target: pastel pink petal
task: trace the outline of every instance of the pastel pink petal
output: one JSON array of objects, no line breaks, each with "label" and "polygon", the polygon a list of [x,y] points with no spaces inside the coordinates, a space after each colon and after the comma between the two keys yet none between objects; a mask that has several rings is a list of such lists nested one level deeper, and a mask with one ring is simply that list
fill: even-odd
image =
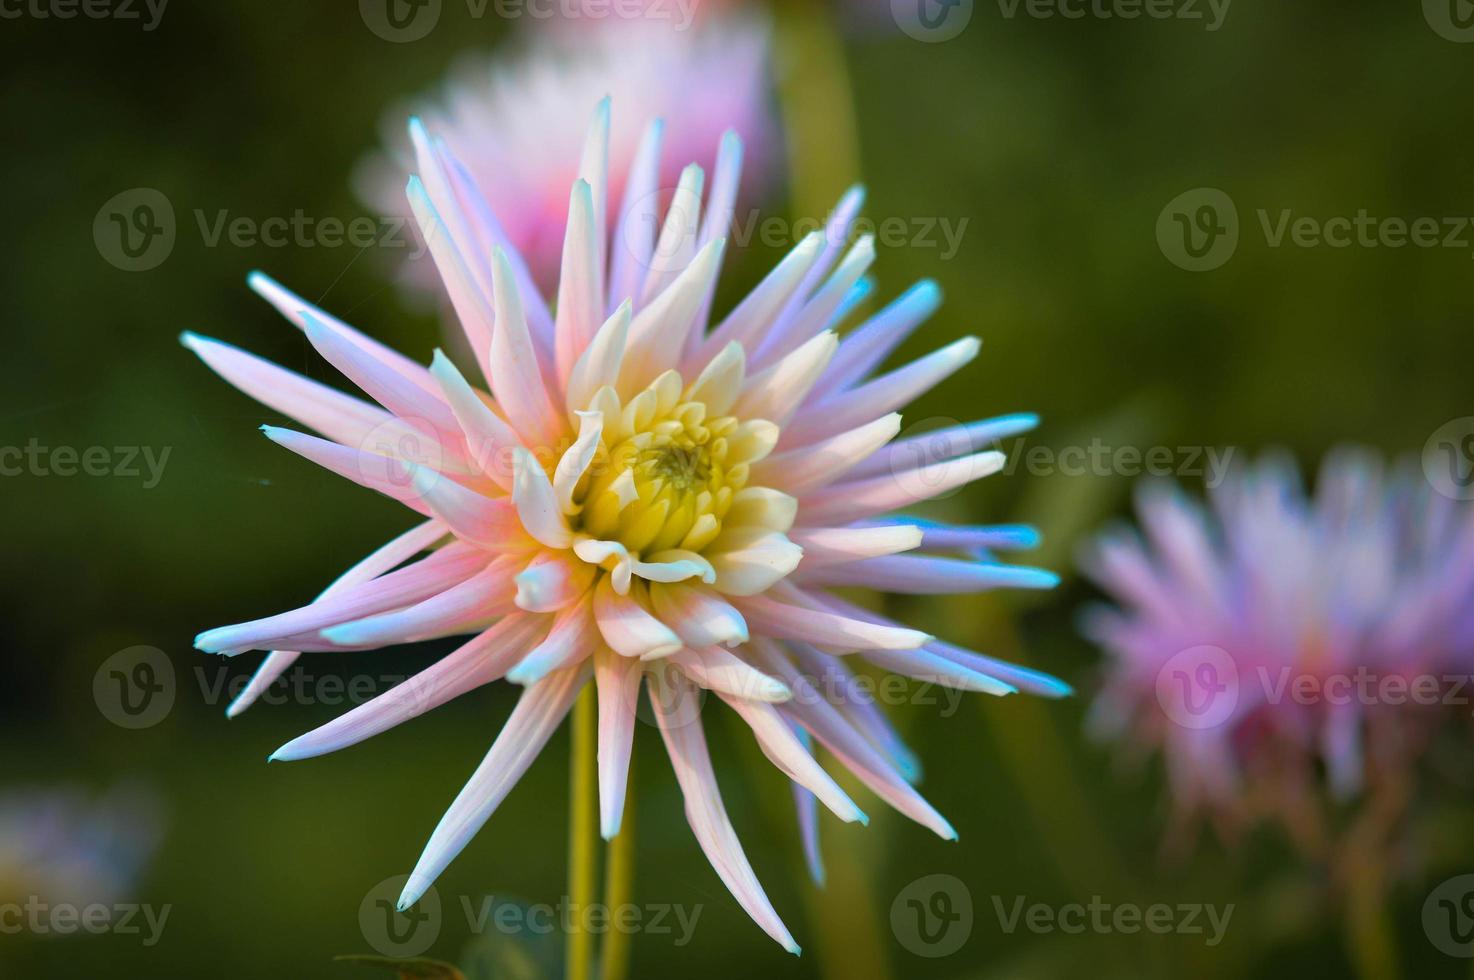
[{"label": "pastel pink petal", "polygon": [[1017,413],[930,431],[898,441],[858,465],[851,477],[858,478],[890,473],[897,474],[914,471],[927,465],[992,448],[1000,440],[1028,432],[1037,427],[1040,418],[1032,413]]},{"label": "pastel pink petal", "polygon": [[305,331],[309,320],[315,319],[326,329],[339,337],[346,343],[366,353],[403,378],[426,392],[434,392],[434,386],[424,367],[392,348],[373,339],[290,291],[262,272],[256,271],[248,275],[248,287],[270,303],[295,326]]},{"label": "pastel pink petal", "polygon": [[655,245],[655,233],[657,217],[660,144],[663,136],[663,123],[657,119],[648,124],[631,165],[612,242],[611,269],[606,312],[610,314],[620,305],[641,295]]},{"label": "pastel pink petal", "polygon": [[735,603],[755,633],[780,638],[806,641],[823,647],[846,651],[883,649],[902,650],[917,649],[931,637],[917,630],[879,625],[815,609],[808,605],[780,601],[771,594],[740,598]]},{"label": "pastel pink petal", "polygon": [[472,577],[486,567],[488,560],[485,554],[464,544],[452,543],[415,563],[295,610],[244,623],[206,631],[196,638],[196,646],[203,651],[231,655],[247,649],[270,649],[286,645],[270,642],[281,638],[313,633],[330,626],[397,608],[426,599]]},{"label": "pastel pink petal", "polygon": [[837,336],[830,330],[810,340],[769,367],[748,377],[734,411],[741,418],[768,420],[782,426],[788,423],[832,356],[838,344]]},{"label": "pastel pink petal", "polygon": [[691,163],[682,170],[668,206],[638,305],[644,307],[673,282],[676,276],[689,265],[696,250],[700,224],[701,201],[706,173],[701,166]]},{"label": "pastel pink petal", "polygon": [[187,332],[181,335],[181,342],[195,353],[213,370],[228,382],[262,404],[338,442],[348,445],[360,445],[378,428],[391,421],[394,416],[380,408],[278,366],[233,346]]},{"label": "pastel pink petal", "polygon": [[507,497],[489,498],[428,467],[410,466],[411,487],[432,513],[450,527],[458,537],[492,551],[524,550],[532,545],[524,531],[515,506]]},{"label": "pastel pink petal", "polygon": [[990,451],[938,463],[907,472],[833,484],[809,494],[800,501],[799,520],[806,525],[845,524],[914,505],[1000,471],[1007,461],[1001,452]]},{"label": "pastel pink petal", "polygon": [[330,641],[347,646],[373,647],[420,641],[461,633],[513,610],[512,598],[514,593],[513,568],[517,563],[515,559],[503,557],[496,560],[485,570],[440,594],[400,610],[349,622],[324,629],[323,636]]},{"label": "pastel pink petal", "polygon": [[594,578],[594,568],[564,552],[542,552],[515,577],[515,602],[518,607],[531,612],[551,613],[561,610],[588,592]]},{"label": "pastel pink petal", "polygon": [[966,337],[898,369],[860,386],[810,404],[791,426],[785,429],[781,446],[786,449],[806,445],[858,426],[907,405],[973,360],[980,349],[980,343],[975,337]]},{"label": "pastel pink petal", "polygon": [[739,611],[713,590],[704,586],[681,583],[651,585],[650,594],[653,610],[660,620],[672,628],[688,647],[733,646],[748,640],[748,629]]},{"label": "pastel pink petal", "polygon": [[[733,221],[743,162],[743,144],[737,133],[730,129],[724,132],[719,145],[708,201],[697,244],[699,249],[715,239],[726,237]],[[714,281],[709,288],[698,315],[696,329],[688,336],[686,351],[691,352],[704,335],[708,324],[716,285]]]},{"label": "pastel pink petal", "polygon": [[1073,690],[1069,684],[1046,673],[964,649],[942,641],[931,641],[925,649],[939,656],[953,661],[979,673],[994,677],[1022,691],[1039,696],[1056,699],[1073,695]]},{"label": "pastel pink petal", "polygon": [[441,820],[409,878],[398,902],[401,910],[412,906],[482,827],[537,756],[565,716],[590,675],[586,665],[559,671],[525,690],[514,711],[479,767]]},{"label": "pastel pink petal", "polygon": [[539,353],[539,362],[544,368],[544,381],[550,380],[553,351],[553,320],[546,301],[537,287],[525,259],[518,248],[513,244],[464,165],[445,149],[443,141],[437,140],[459,203],[475,219],[470,222],[482,255],[494,255],[497,249],[502,250],[511,266],[524,307],[534,345]]},{"label": "pastel pink petal", "polygon": [[807,676],[820,682],[828,700],[853,727],[913,784],[919,780],[922,770],[920,760],[904,741],[895,727],[877,703],[874,689],[863,687],[841,658],[828,655],[807,644],[791,643],[786,645],[793,662]]},{"label": "pastel pink petal", "polygon": [[830,565],[842,564],[909,551],[919,547],[924,539],[923,530],[915,525],[883,525],[865,527],[797,528],[790,530],[789,537],[804,551],[800,571],[808,571]]},{"label": "pastel pink petal", "polygon": [[[814,794],[797,782],[791,782],[802,847],[807,868],[814,883],[822,888],[827,880],[820,846],[818,801]],[[811,739],[807,732],[789,722],[806,751],[811,751]]]},{"label": "pastel pink petal", "polygon": [[620,390],[634,391],[642,388],[666,370],[677,366],[688,337],[695,327],[700,308],[719,271],[726,239],[717,239],[705,245],[668,285],[633,315],[620,375]]},{"label": "pastel pink petal", "polygon": [[957,839],[956,831],[837,710],[814,689],[773,645],[765,641],[757,641],[752,646],[763,667],[782,679],[795,691],[795,698],[779,710],[802,726],[873,792],[897,810],[948,840]]},{"label": "pastel pink petal", "polygon": [[508,681],[526,686],[538,682],[554,671],[573,666],[592,655],[601,640],[592,615],[593,590],[589,590],[575,603],[558,612],[548,636],[536,647],[527,653],[507,674]]},{"label": "pastel pink petal", "polygon": [[630,594],[622,595],[614,590],[609,576],[602,576],[596,585],[594,596],[594,616],[604,640],[616,652],[625,657],[651,659],[672,654],[683,646],[678,635],[648,612],[637,598],[644,587],[637,582],[632,585]]},{"label": "pastel pink petal", "polygon": [[326,327],[313,316],[308,315],[305,331],[308,339],[325,359],[383,406],[411,425],[437,438],[441,454],[464,458],[463,438],[453,415],[437,395],[423,390]]},{"label": "pastel pink petal", "polygon": [[605,840],[612,840],[620,831],[627,789],[637,705],[643,672],[641,662],[599,649],[595,654],[594,663],[598,697],[598,757],[601,833]]},{"label": "pastel pink petal", "polygon": [[478,258],[467,254],[460,244],[465,242],[446,223],[457,220],[458,208],[436,208],[425,185],[419,177],[411,176],[406,187],[407,199],[472,352],[484,374],[489,374],[489,361],[494,320],[488,290],[477,279],[474,270],[479,267]]},{"label": "pastel pink petal", "polygon": [[781,682],[763,673],[723,647],[711,647],[702,649],[685,649],[674,655],[673,659],[683,672],[705,689],[747,700],[774,703],[786,701],[792,697],[792,692]]},{"label": "pastel pink petal", "polygon": [[822,233],[823,250],[811,266],[779,315],[772,320],[771,333],[782,336],[787,333],[793,320],[799,316],[819,285],[830,272],[850,239],[853,226],[863,206],[866,194],[864,188],[858,184],[849,188],[836,205]]},{"label": "pastel pink petal", "polygon": [[901,417],[899,413],[891,413],[855,429],[840,434],[811,446],[769,456],[753,466],[750,479],[754,485],[771,486],[793,495],[798,496],[834,482],[857,468],[879,451],[900,431]]},{"label": "pastel pink petal", "polygon": [[519,448],[514,453],[514,477],[512,501],[521,524],[527,534],[549,548],[564,549],[571,546],[573,539],[567,520],[558,503],[554,488],[546,473],[528,450]]},{"label": "pastel pink petal", "polygon": [[799,571],[805,585],[856,586],[904,594],[943,594],[972,593],[1002,588],[1049,589],[1059,585],[1058,574],[1037,568],[921,555],[889,555],[840,564],[833,564]]},{"label": "pastel pink petal", "polygon": [[383,494],[426,516],[431,514],[430,508],[413,485],[413,464],[398,458],[350,448],[313,436],[274,426],[262,426],[261,431],[275,443],[356,484]]},{"label": "pastel pink petal", "polygon": [[[344,573],[319,595],[319,599],[328,598],[385,573],[427,548],[448,533],[448,528],[434,520],[418,525],[393,539],[363,559]],[[269,654],[247,685],[228,707],[225,714],[233,719],[251,706],[301,655],[295,651],[274,651]]]},{"label": "pastel pink petal", "polygon": [[754,348],[761,340],[764,332],[801,287],[805,277],[824,251],[823,233],[815,231],[805,236],[727,316],[683,361],[681,369],[683,375],[694,375],[731,343],[737,343],[744,349]]},{"label": "pastel pink petal", "polygon": [[601,250],[595,223],[595,209],[589,184],[581,180],[575,183],[571,194],[559,285],[555,330],[558,377],[565,386],[580,355],[586,350],[604,319],[601,270],[599,264]]},{"label": "pastel pink petal", "polygon": [[874,236],[866,235],[856,241],[835,272],[815,294],[808,299],[795,315],[786,318],[780,326],[767,334],[753,358],[755,364],[762,366],[786,355],[826,328],[875,259]]},{"label": "pastel pink petal", "polygon": [[915,284],[894,301],[846,336],[824,374],[811,393],[811,399],[819,400],[836,391],[842,390],[860,381],[874,370],[927,319],[939,308],[942,298],[941,289],[932,280],[924,280]]},{"label": "pastel pink petal", "polygon": [[270,756],[271,761],[296,761],[319,756],[354,745],[442,705],[459,696],[500,678],[530,642],[534,642],[544,626],[539,617],[511,615],[403,683],[356,707],[328,723],[285,744]]},{"label": "pastel pink petal", "polygon": [[563,431],[562,413],[557,411],[545,384],[528,329],[528,325],[513,269],[504,251],[499,249],[494,256],[494,307],[496,324],[492,342],[490,370],[492,390],[498,404],[508,420],[521,437],[523,443],[543,451],[552,451]]},{"label": "pastel pink petal", "polygon": [[797,955],[799,948],[773,908],[747,860],[726,813],[711,763],[699,717],[692,719],[679,714],[673,705],[693,702],[695,694],[689,682],[670,669],[651,672],[651,700],[665,744],[684,797],[687,819],[705,854],[728,889],[758,925],[788,951]]},{"label": "pastel pink petal", "polygon": [[756,702],[719,691],[719,696],[742,717],[752,731],[765,755],[781,771],[796,783],[805,787],[842,821],[868,823],[868,818],[817,762],[795,734],[787,719],[770,704]]},{"label": "pastel pink petal", "polygon": [[430,368],[464,435],[469,459],[478,472],[488,477],[503,490],[510,491],[512,487],[511,455],[521,444],[519,438],[509,425],[497,415],[446,356],[437,348]]}]

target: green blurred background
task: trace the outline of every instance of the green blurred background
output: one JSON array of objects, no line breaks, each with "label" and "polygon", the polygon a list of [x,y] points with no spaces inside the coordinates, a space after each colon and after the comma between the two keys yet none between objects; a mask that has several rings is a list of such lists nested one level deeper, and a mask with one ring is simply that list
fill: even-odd
[{"label": "green blurred background", "polygon": [[[167,812],[166,837],[131,897],[173,909],[161,942],[147,949],[134,937],[0,935],[0,976],[360,976],[334,954],[371,952],[359,928],[359,902],[384,877],[404,873],[509,711],[514,691],[500,684],[337,756],[267,767],[270,750],[344,709],[323,703],[263,705],[228,723],[213,685],[253,670],[255,655],[227,664],[191,650],[197,630],[296,605],[405,523],[401,510],[270,446],[255,426],[277,419],[209,374],[175,339],[184,328],[222,338],[319,377],[328,376],[303,339],[243,285],[258,267],[388,343],[425,360],[441,336],[435,317],[404,305],[387,279],[388,256],[345,248],[206,247],[192,214],[363,216],[348,179],[392,102],[435,86],[456,54],[498,44],[513,28],[448,1],[439,27],[419,43],[390,45],[369,31],[352,4],[174,0],[153,32],[119,20],[0,19],[7,259],[0,267],[5,345],[0,444],[169,448],[163,478],[22,475],[0,479],[4,516],[0,785],[149,786]],[[853,103],[870,216],[968,220],[959,251],[884,247],[875,271],[883,298],[928,275],[947,291],[945,308],[901,353],[914,355],[971,332],[984,338],[983,356],[909,412],[907,423],[1034,410],[1046,421],[1025,446],[1290,447],[1306,462],[1346,440],[1415,455],[1440,424],[1469,414],[1474,232],[1458,248],[1269,248],[1256,214],[1474,216],[1474,133],[1461,109],[1474,83],[1474,47],[1441,37],[1416,2],[1235,2],[1216,32],[1200,20],[1033,17],[987,1],[956,39],[924,44],[897,31],[884,10],[859,18],[786,0],[778,25],[824,68],[815,23],[838,23]],[[923,790],[961,832],[951,845],[857,797],[874,819],[867,830],[824,821],[830,885],[821,893],[806,882],[782,779],[717,711],[708,725],[728,805],[757,870],[806,952],[789,958],[747,921],[698,852],[655,731],[637,733],[638,902],[703,906],[691,944],[637,935],[634,977],[989,977],[1343,975],[1350,969],[1338,916],[1321,911],[1325,883],[1300,870],[1273,834],[1228,853],[1211,840],[1175,861],[1159,855],[1166,810],[1156,769],[1127,767],[1082,731],[1099,658],[1074,632],[1074,611],[1088,595],[1070,569],[1080,536],[1126,506],[1130,480],[1118,473],[1029,472],[1025,465],[938,505],[950,517],[1038,521],[1047,539],[1040,562],[1066,573],[1066,586],[1041,600],[991,597],[905,603],[906,614],[951,640],[1058,672],[1082,692],[1070,702],[969,698],[955,714],[915,705],[896,713],[928,768]],[[566,888],[566,730],[438,885],[449,911],[431,956],[467,963],[469,936],[457,895],[553,903]],[[1095,894],[1112,903],[1234,903],[1226,939],[1005,931],[994,902],[1088,903]],[[1468,975],[1424,937],[1419,910],[1431,884],[1474,867],[1474,797],[1466,784],[1453,794],[1469,802],[1423,827],[1430,874],[1395,889],[1392,913],[1407,975]],[[139,274],[115,269],[93,244],[93,216],[115,194],[138,186],[161,190],[179,213],[179,240],[162,266]],[[1206,186],[1224,189],[1238,205],[1242,234],[1236,255],[1212,272],[1183,272],[1156,245],[1157,216],[1179,193]],[[94,702],[93,675],[111,654],[139,644],[164,650],[178,680],[173,711],[142,731],[113,726]],[[946,957],[921,957],[891,928],[891,903],[914,880],[940,871],[965,881],[975,915],[964,946]],[[355,657],[308,656],[309,678],[404,675],[445,651],[430,645]],[[730,257],[724,293],[755,283],[777,253],[757,246]],[[478,956],[515,961],[527,937],[482,939]],[[765,203],[776,215],[804,211],[778,195]]]}]

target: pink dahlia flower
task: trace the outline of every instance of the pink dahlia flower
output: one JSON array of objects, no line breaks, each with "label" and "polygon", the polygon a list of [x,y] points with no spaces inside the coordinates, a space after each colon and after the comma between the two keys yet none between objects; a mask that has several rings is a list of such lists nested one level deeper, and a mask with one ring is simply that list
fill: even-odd
[{"label": "pink dahlia flower", "polygon": [[[730,128],[743,139],[750,153],[747,181],[761,181],[778,158],[768,83],[768,29],[763,21],[749,16],[735,16],[688,30],[679,30],[661,21],[615,21],[597,30],[532,34],[518,57],[502,52],[462,63],[452,74],[439,98],[422,100],[386,115],[385,148],[361,163],[355,182],[364,201],[381,214],[409,215],[403,193],[405,175],[413,169],[414,152],[404,136],[402,119],[418,115],[463,165],[495,213],[508,242],[526,258],[536,283],[548,289],[557,281],[568,209],[568,188],[581,171],[580,151],[587,108],[607,96],[627,114],[612,123],[607,151],[609,180],[602,206],[610,208],[621,198],[641,145],[641,120],[663,119],[671,152],[663,159],[654,185],[667,195],[676,185],[682,164],[691,160],[710,168],[721,134]],[[435,275],[425,260],[412,260],[406,273],[412,285],[435,290]]]},{"label": "pink dahlia flower", "polygon": [[857,683],[845,661],[856,656],[899,674],[989,694],[1066,692],[1055,679],[969,652],[839,599],[830,587],[863,586],[912,594],[1052,587],[1053,574],[975,557],[981,549],[1019,544],[1018,528],[943,527],[886,515],[1000,470],[1004,457],[983,445],[1032,421],[1010,416],[894,443],[901,407],[972,360],[979,342],[961,339],[904,367],[871,377],[878,366],[938,305],[937,289],[923,282],[839,339],[875,253],[869,238],[843,248],[862,196],[851,190],[826,231],[812,233],[712,329],[706,328],[740,171],[740,141],[727,134],[708,189],[700,167],[687,167],[662,221],[655,221],[660,127],[647,128],[611,232],[604,227],[610,128],[607,104],[596,113],[572,188],[556,305],[547,302],[493,210],[445,144],[411,123],[419,170],[407,193],[489,391],[480,390],[441,352],[428,368],[389,350],[257,273],[250,284],[303,332],[318,352],[373,400],[353,398],[216,341],[186,334],[183,341],[229,382],[321,436],[267,426],[271,440],[350,480],[399,500],[423,519],[299,609],[200,634],[196,646],[210,652],[273,651],[232,712],[246,706],[303,651],[356,650],[460,634],[471,638],[417,677],[278,749],[274,760],[300,760],[349,746],[501,677],[526,687],[509,721],[430,839],[402,894],[413,904],[493,813],[590,681],[598,688],[601,831],[609,838],[619,831],[639,690],[646,683],[695,834],[721,878],[752,917],[788,950],[798,949],[759,886],[726,817],[699,721],[678,709],[704,688],[739,713],[774,764],[846,822],[865,817],[808,750],[810,736],[882,799],[946,839],[955,831],[911,786],[909,756],[873,705],[845,695]]},{"label": "pink dahlia flower", "polygon": [[1085,569],[1120,605],[1090,611],[1085,631],[1108,652],[1105,687],[1094,707],[1094,722],[1101,734],[1130,737],[1162,751],[1181,813],[1204,809],[1232,825],[1253,816],[1274,816],[1301,832],[1319,823],[1315,773],[1323,766],[1334,801],[1385,789],[1400,778],[1442,705],[1460,694],[1474,642],[1474,515],[1466,506],[1438,494],[1412,469],[1388,473],[1367,453],[1342,450],[1326,458],[1314,496],[1307,496],[1292,462],[1274,456],[1234,474],[1212,491],[1207,509],[1167,485],[1146,485],[1137,506],[1145,537],[1124,529],[1103,536],[1088,552]]}]

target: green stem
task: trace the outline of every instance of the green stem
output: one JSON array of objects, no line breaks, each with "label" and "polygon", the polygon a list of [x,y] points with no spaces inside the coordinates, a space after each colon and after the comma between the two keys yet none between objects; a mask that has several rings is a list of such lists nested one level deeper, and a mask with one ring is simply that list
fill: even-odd
[{"label": "green stem", "polygon": [[1348,947],[1357,976],[1365,980],[1397,980],[1401,975],[1392,924],[1388,912],[1382,871],[1375,861],[1362,859],[1349,869],[1346,920]]},{"label": "green stem", "polygon": [[[631,901],[635,853],[635,834],[634,816],[636,795],[632,790],[627,794],[620,831],[610,844],[606,854],[604,903],[608,920],[612,923],[617,922],[618,911]],[[628,980],[630,951],[632,937],[630,932],[612,926],[605,935],[601,951],[600,980]],[[633,779],[633,759],[628,778]]]},{"label": "green stem", "polygon": [[574,710],[572,726],[572,754],[570,770],[570,822],[568,891],[573,913],[570,917],[565,974],[566,980],[591,980],[593,934],[585,928],[584,916],[595,899],[598,841],[597,764],[597,710],[593,685],[589,683],[579,697]]}]

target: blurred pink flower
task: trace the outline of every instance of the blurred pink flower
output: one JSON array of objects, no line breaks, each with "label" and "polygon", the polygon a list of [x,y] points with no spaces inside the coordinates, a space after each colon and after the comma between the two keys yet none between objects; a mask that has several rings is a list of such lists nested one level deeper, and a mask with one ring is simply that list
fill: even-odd
[{"label": "blurred pink flower", "polygon": [[1120,606],[1093,608],[1085,618],[1085,632],[1107,650],[1106,683],[1092,711],[1095,730],[1162,750],[1180,814],[1205,809],[1231,826],[1265,811],[1302,830],[1313,825],[1319,767],[1323,765],[1333,803],[1399,780],[1460,675],[1467,677],[1474,646],[1474,518],[1467,506],[1435,493],[1414,468],[1387,473],[1370,453],[1343,449],[1325,459],[1314,496],[1307,496],[1292,462],[1273,456],[1234,474],[1210,492],[1207,510],[1167,484],[1144,485],[1137,507],[1146,538],[1124,528],[1105,535],[1086,554],[1085,570]]},{"label": "blurred pink flower", "polygon": [[[645,119],[663,120],[668,149],[653,187],[668,198],[686,161],[712,166],[723,132],[734,129],[747,146],[745,195],[768,183],[779,158],[768,77],[768,27],[758,17],[734,16],[682,31],[662,21],[603,21],[599,30],[524,34],[520,52],[502,51],[465,61],[453,70],[440,97],[416,101],[386,114],[385,149],[364,160],[354,179],[362,199],[380,213],[408,216],[403,184],[412,167],[413,152],[404,136],[402,119],[418,115],[466,169],[497,216],[507,239],[527,260],[535,282],[547,290],[556,284],[568,203],[567,190],[579,172],[586,108],[608,95],[621,110],[610,126],[608,207],[619,201],[638,150]],[[408,280],[423,293],[439,291],[430,261],[411,259]]]},{"label": "blurred pink flower", "polygon": [[859,586],[913,594],[1053,587],[1052,573],[996,562],[987,551],[1027,545],[1033,536],[1015,527],[946,527],[887,515],[1000,470],[1004,457],[983,447],[1034,424],[1028,415],[983,421],[896,442],[900,408],[972,361],[980,345],[969,337],[876,378],[871,375],[940,303],[935,285],[921,283],[838,339],[866,286],[875,246],[868,236],[845,248],[863,194],[847,193],[828,227],[807,237],[711,331],[707,327],[741,169],[742,142],[728,134],[708,186],[702,168],[687,166],[662,221],[657,208],[661,127],[645,129],[618,210],[608,213],[611,126],[605,102],[577,157],[555,311],[535,285],[521,254],[448,145],[411,124],[419,171],[407,191],[489,394],[438,351],[429,369],[386,348],[257,273],[250,283],[378,405],[348,396],[220,342],[186,334],[183,342],[234,385],[327,438],[266,426],[272,441],[418,512],[424,521],[357,564],[316,600],[296,610],[200,634],[196,646],[210,652],[273,651],[231,713],[246,707],[305,650],[357,650],[466,633],[473,638],[415,678],[278,749],[274,760],[301,760],[350,746],[503,676],[527,688],[507,724],[432,836],[401,897],[413,904],[485,823],[552,734],[586,683],[598,688],[601,827],[606,838],[619,832],[639,690],[646,684],[697,838],[721,878],[751,916],[786,949],[798,949],[755,878],[721,803],[695,697],[708,690],[741,716],[771,760],[799,786],[805,839],[816,856],[813,796],[846,822],[866,817],[809,752],[810,736],[881,799],[948,840],[953,827],[913,789],[917,766],[872,700],[856,695],[850,655],[899,674],[986,694],[1069,692],[1057,679],[952,646],[838,598],[833,587]]}]

